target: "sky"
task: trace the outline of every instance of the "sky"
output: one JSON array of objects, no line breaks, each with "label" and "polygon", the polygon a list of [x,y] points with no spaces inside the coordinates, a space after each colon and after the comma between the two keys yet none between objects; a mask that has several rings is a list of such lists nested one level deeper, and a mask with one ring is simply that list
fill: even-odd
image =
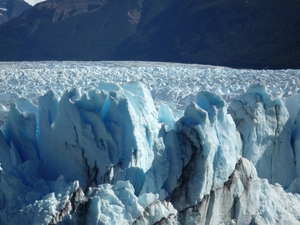
[{"label": "sky", "polygon": [[38,3],[43,1],[45,0],[26,0],[24,1],[33,6]]}]

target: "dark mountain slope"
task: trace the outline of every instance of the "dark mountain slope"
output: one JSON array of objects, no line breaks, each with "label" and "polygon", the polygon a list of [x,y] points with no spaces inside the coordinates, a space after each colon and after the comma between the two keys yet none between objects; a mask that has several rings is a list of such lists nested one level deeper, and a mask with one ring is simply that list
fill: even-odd
[{"label": "dark mountain slope", "polygon": [[27,11],[23,15],[0,26],[0,60],[140,60],[163,61],[209,64],[243,68],[300,68],[300,4],[298,0],[292,0],[288,2],[281,0],[243,0],[168,0],[162,1],[154,0],[49,0],[39,4]]},{"label": "dark mountain slope", "polygon": [[[104,60],[109,58],[113,47],[126,38],[134,34],[140,22],[143,9],[143,1],[137,0],[94,0],[83,0],[75,1],[69,0],[55,1],[51,0],[39,4],[29,10],[20,17],[9,22],[0,27],[0,39],[4,41],[0,45],[0,60]],[[143,13],[145,16],[144,23],[151,18],[150,13],[154,15],[158,14],[157,10],[163,10],[158,7],[151,7],[151,4],[148,8],[148,13]]]},{"label": "dark mountain slope", "polygon": [[116,59],[151,60],[181,62],[198,63],[219,65],[236,67],[257,68],[300,68],[300,47],[299,43],[300,37],[300,18],[299,14],[300,10],[300,4],[298,0],[293,0],[288,2],[281,0],[270,1],[264,0],[257,1],[250,0],[246,1],[234,0],[215,0],[211,1],[199,0],[175,0],[166,10],[153,20],[146,26],[120,45],[118,50],[114,57]]},{"label": "dark mountain slope", "polygon": [[31,7],[30,5],[23,0],[0,0],[0,25],[8,21],[13,18],[17,17],[23,13],[25,11]]}]

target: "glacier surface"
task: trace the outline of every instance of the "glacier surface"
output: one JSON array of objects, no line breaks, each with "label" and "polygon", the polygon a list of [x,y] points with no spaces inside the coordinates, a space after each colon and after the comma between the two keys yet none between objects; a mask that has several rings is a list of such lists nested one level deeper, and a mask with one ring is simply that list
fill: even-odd
[{"label": "glacier surface", "polygon": [[146,62],[0,62],[0,113],[2,122],[0,137],[0,224],[300,224],[300,124],[299,120],[300,106],[299,84],[300,70],[259,71],[234,69],[201,65]]}]

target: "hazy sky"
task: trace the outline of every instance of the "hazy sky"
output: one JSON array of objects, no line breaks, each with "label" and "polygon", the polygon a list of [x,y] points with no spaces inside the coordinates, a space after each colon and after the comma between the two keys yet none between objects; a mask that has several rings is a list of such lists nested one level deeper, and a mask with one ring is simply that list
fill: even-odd
[{"label": "hazy sky", "polygon": [[43,0],[26,0],[24,1],[33,6],[34,5],[40,2],[45,1]]}]

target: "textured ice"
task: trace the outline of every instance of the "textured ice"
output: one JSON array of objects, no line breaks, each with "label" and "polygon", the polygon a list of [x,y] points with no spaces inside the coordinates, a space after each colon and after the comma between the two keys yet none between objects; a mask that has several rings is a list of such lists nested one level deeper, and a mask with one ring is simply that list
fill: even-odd
[{"label": "textured ice", "polygon": [[[236,133],[235,125],[230,115],[227,114],[226,102],[219,96],[209,92],[200,92],[197,97],[197,103],[192,102],[186,109],[183,117],[177,121],[173,131],[164,134],[166,152],[167,156],[160,154],[157,161],[163,161],[165,168],[161,168],[162,172],[153,172],[149,175],[160,176],[168,171],[166,179],[162,187],[174,198],[173,203],[176,208],[180,210],[188,206],[194,205],[200,202],[204,195],[208,194],[213,190],[220,188],[233,171],[240,154],[240,142]],[[160,166],[152,165],[153,170],[157,170]],[[168,159],[165,161],[160,158],[161,156]],[[156,159],[153,163],[157,164]]]},{"label": "textured ice", "polygon": [[[117,91],[93,91],[85,92],[78,89],[73,89],[64,93],[62,97],[58,99],[53,92],[48,92],[39,99],[39,112],[38,151],[40,158],[43,162],[43,167],[42,176],[47,179],[54,179],[60,175],[63,174],[68,181],[78,180],[84,187],[111,181],[115,179],[130,179],[138,192],[142,185],[142,181],[135,179],[136,176],[143,177],[146,171],[148,171],[154,156],[151,149],[158,132],[157,114],[149,91],[140,83],[131,83],[126,86],[127,90],[120,87]],[[139,95],[134,95],[135,90]],[[58,166],[53,168],[53,164]]]},{"label": "textured ice", "polygon": [[[236,123],[244,144],[243,147],[243,156],[251,161],[256,167],[259,177],[268,179],[271,184],[280,183],[283,187],[287,188],[296,177],[295,157],[294,155],[296,151],[292,149],[291,140],[292,124],[289,118],[289,113],[281,99],[277,98],[273,99],[264,86],[260,85],[252,85],[246,93],[236,97],[231,103],[230,110],[232,116]],[[291,119],[296,117],[292,115]]]},{"label": "textured ice", "polygon": [[152,94],[157,108],[159,108],[161,102],[166,103],[169,107],[184,110],[191,100],[195,100],[196,95],[200,91],[209,91],[220,95],[226,102],[230,102],[232,98],[245,92],[251,84],[259,83],[265,85],[269,90],[271,95],[275,97],[285,97],[300,93],[299,87],[300,81],[300,70],[242,70],[193,64],[160,63],[155,62],[58,62],[51,62],[0,62],[0,75],[1,119],[4,120],[4,115],[6,114],[13,99],[20,97],[25,97],[37,104],[38,98],[46,93],[50,89],[61,95],[68,89],[74,88],[80,88],[86,91],[93,89],[98,89],[99,85],[103,82],[111,83],[120,85],[133,81],[139,81],[145,84]]},{"label": "textured ice", "polygon": [[300,98],[298,92],[300,70],[259,71],[234,69],[209,66],[146,62],[24,62],[0,62],[0,109],[2,123],[0,137],[0,224],[206,224],[300,224],[300,139]]},{"label": "textured ice", "polygon": [[300,224],[299,203],[300,197],[284,191],[280,184],[270,185],[266,179],[261,179],[257,177],[256,171],[252,164],[247,159],[241,158],[237,164],[235,170],[229,178],[227,182],[225,182],[223,187],[205,196],[200,204],[185,209],[181,214],[181,224],[239,224],[243,225],[252,224]]}]

